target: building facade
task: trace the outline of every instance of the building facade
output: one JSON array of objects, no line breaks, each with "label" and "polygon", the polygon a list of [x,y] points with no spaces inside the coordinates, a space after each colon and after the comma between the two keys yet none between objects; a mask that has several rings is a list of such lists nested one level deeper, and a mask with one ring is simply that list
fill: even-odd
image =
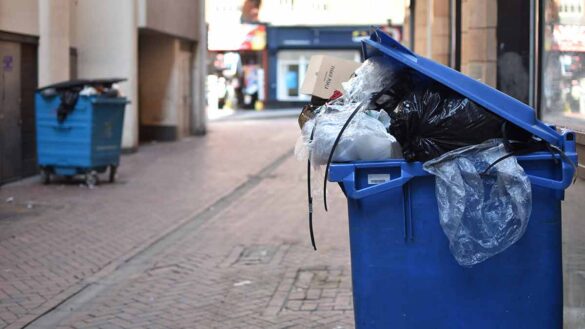
[{"label": "building facade", "polygon": [[[275,107],[297,106],[309,98],[299,92],[310,57],[317,54],[327,54],[356,61],[360,60],[360,41],[373,26],[387,27],[399,40],[404,12],[404,0],[367,0],[359,2],[347,0],[289,0],[269,1],[247,0],[208,0],[207,11],[211,57],[224,58],[225,53],[237,53],[240,57],[240,64],[221,65],[221,61],[214,61],[217,65],[211,68],[216,72],[216,76],[210,76],[211,86],[215,86],[212,99],[225,97],[230,99],[230,95],[240,95],[236,103],[244,103],[244,108],[248,107],[244,97],[253,95],[250,91],[260,90],[257,99],[261,100],[262,106]],[[243,41],[250,38],[251,33],[244,34],[236,32],[257,29],[261,26],[264,31],[261,47],[250,50],[249,44]],[[225,70],[229,67],[241,67],[241,70]],[[233,72],[239,72],[243,76],[234,78]],[[261,79],[248,78],[250,72]],[[214,92],[220,88],[222,92]]]},{"label": "building facade", "polygon": [[0,183],[36,173],[34,115],[34,92],[36,88],[61,81],[78,78],[95,78],[122,77],[128,80],[120,85],[121,92],[131,102],[126,108],[123,135],[123,149],[137,149],[140,140],[174,140],[193,133],[205,133],[205,100],[204,89],[206,42],[203,0],[179,0],[169,3],[163,0],[132,0],[126,1],[104,0],[0,0],[0,56],[2,60],[4,78],[0,84],[4,97],[0,112]]}]

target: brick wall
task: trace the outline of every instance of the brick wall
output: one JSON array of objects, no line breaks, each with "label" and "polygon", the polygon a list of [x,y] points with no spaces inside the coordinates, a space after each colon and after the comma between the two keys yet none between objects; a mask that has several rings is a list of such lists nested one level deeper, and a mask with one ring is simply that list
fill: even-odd
[{"label": "brick wall", "polygon": [[424,56],[432,59],[443,64],[449,65],[449,46],[450,42],[449,21],[449,0],[417,0],[415,10],[415,52]]},{"label": "brick wall", "polygon": [[461,65],[461,71],[468,75],[492,86],[496,88],[497,78],[497,41],[496,37],[497,19],[497,1],[473,0],[462,0],[462,20]]}]

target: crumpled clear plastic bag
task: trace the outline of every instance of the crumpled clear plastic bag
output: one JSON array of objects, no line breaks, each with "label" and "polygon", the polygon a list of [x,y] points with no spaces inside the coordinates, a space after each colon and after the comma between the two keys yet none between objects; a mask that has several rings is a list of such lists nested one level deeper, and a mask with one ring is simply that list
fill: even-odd
[{"label": "crumpled clear plastic bag", "polygon": [[390,59],[382,56],[368,58],[355,72],[355,76],[346,82],[342,83],[345,92],[344,96],[356,102],[360,102],[365,100],[371,95],[391,86],[396,83],[396,70],[395,65],[392,64]]},{"label": "crumpled clear plastic bag", "polygon": [[351,102],[365,102],[364,108],[368,110],[383,110],[390,113],[394,110],[399,103],[413,88],[414,83],[412,74],[406,73],[405,69],[392,63],[391,59],[383,56],[375,56],[368,59],[356,70],[355,75],[348,81],[341,84],[345,91],[343,98],[346,103]]},{"label": "crumpled clear plastic bag", "polygon": [[[361,160],[380,160],[394,158],[400,158],[402,152],[397,140],[386,131],[391,121],[388,115],[385,111],[359,111],[344,132],[335,150],[332,161],[343,162]],[[305,124],[302,131],[302,135],[296,145],[295,154],[301,160],[307,159],[310,151],[313,166],[327,165],[327,161],[335,140],[344,124],[358,104],[353,103],[348,105],[331,106]],[[311,134],[316,121],[318,123],[311,141]]]},{"label": "crumpled clear plastic bag", "polygon": [[485,170],[497,160],[508,155],[500,139],[492,139],[478,145],[465,147],[446,153],[440,157],[424,163],[424,169],[436,176],[436,195],[438,203],[440,223],[448,239],[451,252],[458,263],[463,266],[472,266],[482,262],[508,248],[522,237],[527,227],[532,207],[531,185],[529,179],[515,157],[511,156],[497,163],[484,174]]}]

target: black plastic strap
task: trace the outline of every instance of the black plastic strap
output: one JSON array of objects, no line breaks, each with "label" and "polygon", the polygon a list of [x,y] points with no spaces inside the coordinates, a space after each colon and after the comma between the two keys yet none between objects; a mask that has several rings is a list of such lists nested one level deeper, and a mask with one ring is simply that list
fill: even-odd
[{"label": "black plastic strap", "polygon": [[[310,147],[309,151],[307,163],[307,183],[308,203],[308,207],[309,227],[310,237],[312,245],[315,251],[317,250],[316,245],[314,234],[313,225],[313,202],[311,182],[311,160],[312,152]],[[317,125],[317,121],[315,118],[315,122],[313,127],[311,133],[309,140],[309,143],[312,143]]]},{"label": "black plastic strap", "polygon": [[326,167],[324,175],[323,190],[323,195],[324,205],[325,211],[328,211],[327,200],[327,195],[326,190],[329,170],[335,150],[340,140],[343,133],[349,125],[357,113],[361,110],[363,105],[368,102],[361,102],[351,114],[347,120],[342,127],[335,140],[333,144],[328,158]]}]

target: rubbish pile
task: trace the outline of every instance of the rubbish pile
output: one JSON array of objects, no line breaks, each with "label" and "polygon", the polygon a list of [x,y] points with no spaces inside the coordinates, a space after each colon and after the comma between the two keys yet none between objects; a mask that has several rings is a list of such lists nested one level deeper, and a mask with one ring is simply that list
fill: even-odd
[{"label": "rubbish pile", "polygon": [[120,96],[120,92],[117,83],[125,81],[127,80],[124,78],[113,78],[109,79],[88,79],[72,80],[55,84],[38,89],[42,96],[49,97],[55,95],[59,96],[61,101],[57,113],[58,122],[60,123],[64,122],[67,117],[74,109],[80,95],[83,96],[90,96],[99,95],[105,97],[110,97],[114,98]]},{"label": "rubbish pile", "polygon": [[526,230],[532,207],[531,185],[528,177],[514,155],[541,150],[550,150],[550,145],[456,92],[437,83],[404,66],[398,65],[384,55],[368,58],[356,71],[353,77],[340,85],[329,99],[313,96],[311,103],[305,106],[299,118],[301,133],[295,149],[296,158],[308,161],[308,182],[309,220],[312,244],[315,249],[312,225],[313,199],[311,185],[311,169],[326,166],[323,193],[324,204],[327,209],[325,184],[331,162],[374,161],[392,159],[402,159],[407,162],[424,162],[423,169],[436,177],[436,194],[441,226],[449,241],[451,252],[461,266],[473,266],[503,251],[521,238]]}]

